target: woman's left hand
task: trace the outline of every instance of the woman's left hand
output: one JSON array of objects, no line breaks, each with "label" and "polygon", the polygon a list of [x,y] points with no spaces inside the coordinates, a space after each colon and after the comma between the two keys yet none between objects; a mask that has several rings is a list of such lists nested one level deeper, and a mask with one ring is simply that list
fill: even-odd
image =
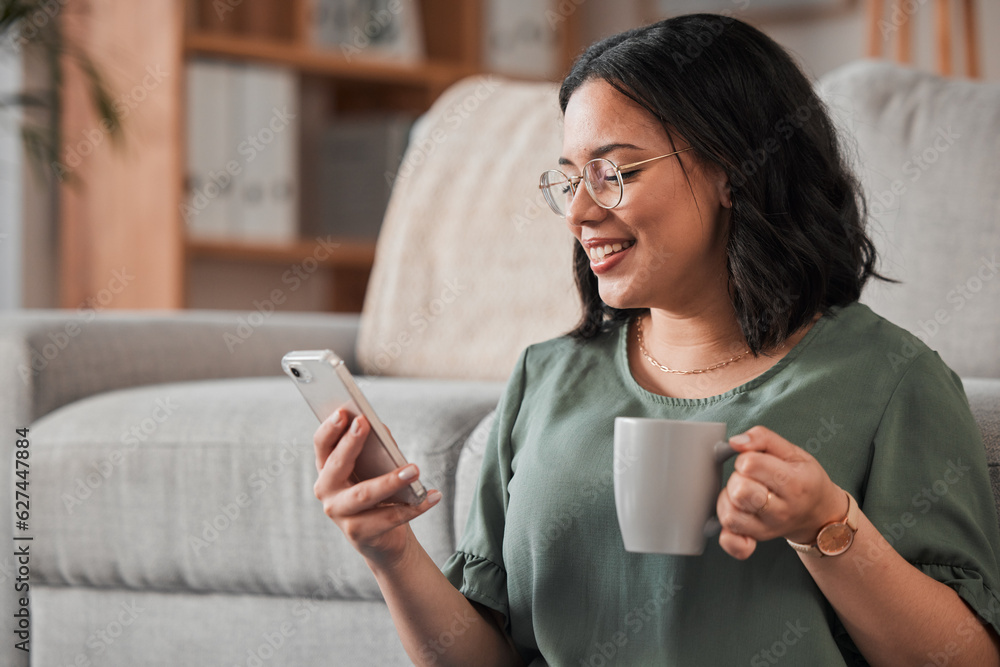
[{"label": "woman's left hand", "polygon": [[729,440],[731,447],[740,452],[735,461],[735,470],[722,490],[717,501],[717,515],[722,527],[719,539],[720,546],[733,557],[742,560],[750,557],[759,541],[782,537],[801,543],[811,543],[823,525],[841,519],[846,514],[848,502],[844,490],[834,484],[820,464],[811,454],[764,427],[756,426]]}]

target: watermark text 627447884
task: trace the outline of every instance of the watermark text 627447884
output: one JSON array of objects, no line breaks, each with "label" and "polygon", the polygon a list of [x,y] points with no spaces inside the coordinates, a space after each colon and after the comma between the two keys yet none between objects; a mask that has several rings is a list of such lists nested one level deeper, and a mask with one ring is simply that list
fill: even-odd
[{"label": "watermark text 627447884", "polygon": [[30,582],[30,545],[33,538],[26,534],[29,528],[30,508],[29,478],[30,474],[30,441],[28,436],[29,428],[16,428],[14,455],[15,490],[14,525],[16,531],[13,537],[15,544],[14,551],[16,571],[13,579],[16,607],[13,615],[15,622],[15,647],[27,653],[30,649],[30,616],[28,595]]}]

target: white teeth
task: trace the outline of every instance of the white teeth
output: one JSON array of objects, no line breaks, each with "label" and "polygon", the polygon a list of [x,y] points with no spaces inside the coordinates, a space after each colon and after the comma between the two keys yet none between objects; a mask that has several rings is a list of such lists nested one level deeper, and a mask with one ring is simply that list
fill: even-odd
[{"label": "white teeth", "polygon": [[589,254],[591,260],[598,262],[602,261],[605,257],[621,251],[634,245],[634,241],[626,241],[620,243],[608,244],[591,248]]}]

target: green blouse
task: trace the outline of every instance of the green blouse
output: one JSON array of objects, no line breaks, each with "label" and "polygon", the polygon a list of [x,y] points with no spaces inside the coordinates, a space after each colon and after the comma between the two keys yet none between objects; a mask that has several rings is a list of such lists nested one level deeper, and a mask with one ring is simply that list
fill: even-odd
[{"label": "green blouse", "polygon": [[[443,571],[466,597],[504,614],[514,643],[527,663],[595,667],[606,665],[848,665],[866,664],[796,553],[781,538],[761,543],[746,562],[729,557],[712,539],[701,557],[626,553],[616,520],[612,471],[613,422],[616,415],[727,422],[730,437],[760,423],[814,454],[833,481],[853,494],[868,517],[900,554],[926,574],[952,587],[987,622],[1000,630],[999,564],[1000,534],[981,438],[958,377],[920,340],[856,303],[822,317],[785,357],[762,375],[724,394],[702,399],[677,399],[649,393],[629,373],[624,325],[584,344],[565,337],[529,347],[522,355],[498,407],[465,533]],[[961,649],[980,628],[955,627],[954,642],[927,662]],[[863,574],[880,554],[856,548],[846,554]]]}]

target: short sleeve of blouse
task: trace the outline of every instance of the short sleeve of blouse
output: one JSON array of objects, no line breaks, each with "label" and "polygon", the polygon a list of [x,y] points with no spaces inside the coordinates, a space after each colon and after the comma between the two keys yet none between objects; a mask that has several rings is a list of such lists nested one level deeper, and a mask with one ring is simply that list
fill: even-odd
[{"label": "short sleeve of blouse", "polygon": [[[981,433],[971,413],[961,382],[934,351],[924,350],[906,369],[887,404],[876,434],[870,468],[861,503],[863,511],[898,553],[926,574],[954,589],[982,620],[1000,631],[1000,598],[998,594],[998,554],[1000,532]],[[877,572],[878,549],[874,547],[851,556],[860,572]],[[955,642],[958,646],[978,628],[955,628]]]},{"label": "short sleeve of blouse", "polygon": [[442,570],[451,583],[467,598],[503,614],[509,625],[509,605],[507,591],[507,577],[503,556],[503,542],[509,496],[508,486],[512,476],[512,452],[510,435],[522,401],[527,350],[521,354],[498,405],[495,419],[486,445],[476,493],[471,506],[464,533],[455,552],[445,563]]}]

